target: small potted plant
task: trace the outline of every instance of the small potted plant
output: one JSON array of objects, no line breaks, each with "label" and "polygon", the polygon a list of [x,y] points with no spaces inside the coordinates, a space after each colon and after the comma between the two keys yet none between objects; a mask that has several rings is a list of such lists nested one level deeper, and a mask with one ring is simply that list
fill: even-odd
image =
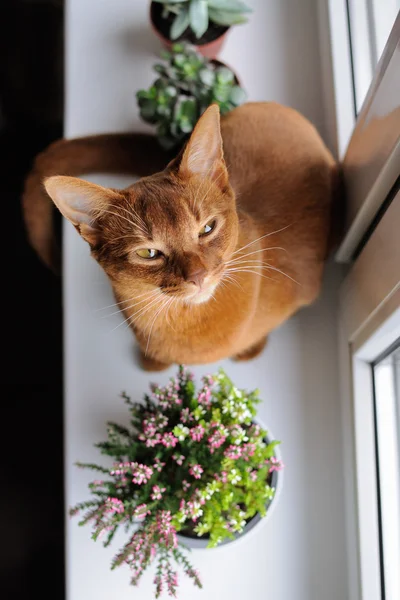
[{"label": "small potted plant", "polygon": [[214,60],[209,60],[196,51],[194,47],[188,44],[175,44],[170,52],[162,51],[163,63],[158,63],[153,67],[158,76],[148,90],[139,90],[136,95],[141,117],[144,121],[156,126],[157,136],[162,146],[168,150],[180,145],[188,138],[198,119],[210,104],[215,103],[219,104],[221,115],[225,114],[241,104],[246,100],[246,93],[239,84],[238,79],[232,70],[221,62]]},{"label": "small potted plant", "polygon": [[176,41],[186,41],[196,45],[201,53],[210,58],[215,58],[221,50],[226,34],[231,26],[248,22],[246,14],[252,11],[242,0],[153,0],[150,6],[150,18],[154,31],[161,40],[164,46],[168,48]]},{"label": "small potted plant", "polygon": [[156,562],[155,597],[159,597],[164,589],[175,597],[178,583],[177,565],[192,579],[195,585],[201,587],[199,574],[188,559],[185,547],[213,547],[242,538],[269,514],[281,484],[282,463],[277,452],[278,441],[272,441],[267,432],[257,423],[256,406],[259,400],[257,391],[249,392],[237,389],[222,369],[215,376],[204,376],[201,387],[197,392],[191,373],[181,366],[177,375],[166,387],[152,386],[143,403],[133,402],[124,394],[130,413],[130,427],[108,423],[108,441],[96,445],[113,460],[108,467],[78,463],[80,467],[90,468],[101,472],[101,478],[89,484],[93,499],[78,504],[70,510],[70,515],[82,513],[80,525],[92,524],[92,539],[97,540],[104,536],[103,545],[109,545],[115,533],[123,527],[128,536],[127,541],[114,558],[112,568],[125,564],[131,568],[131,583],[135,586],[150,563]]}]

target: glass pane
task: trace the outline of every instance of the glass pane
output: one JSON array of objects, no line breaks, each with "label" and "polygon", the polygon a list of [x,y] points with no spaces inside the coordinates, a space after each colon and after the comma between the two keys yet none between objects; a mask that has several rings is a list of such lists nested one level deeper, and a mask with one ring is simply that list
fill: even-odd
[{"label": "glass pane", "polygon": [[378,61],[381,56],[397,14],[400,9],[400,0],[372,0],[372,8],[371,17],[375,48],[375,60]]},{"label": "glass pane", "polygon": [[385,600],[400,598],[400,443],[400,339],[397,348],[374,366],[375,398],[377,447],[379,476],[381,548],[382,580]]},{"label": "glass pane", "polygon": [[374,73],[400,9],[400,0],[347,0],[349,26],[351,45],[351,59],[353,76],[355,111],[357,115],[360,111],[372,80]]}]

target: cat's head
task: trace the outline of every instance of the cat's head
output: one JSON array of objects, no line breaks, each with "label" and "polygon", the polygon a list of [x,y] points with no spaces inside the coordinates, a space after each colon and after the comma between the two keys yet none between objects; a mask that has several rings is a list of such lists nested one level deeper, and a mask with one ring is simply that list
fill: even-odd
[{"label": "cat's head", "polygon": [[223,274],[225,263],[231,256],[237,244],[238,222],[234,194],[229,182],[223,155],[218,106],[212,105],[200,118],[185,149],[162,172],[142,179],[126,190],[109,189],[72,177],[56,176],[45,179],[45,188],[63,215],[72,222],[82,236],[90,245],[92,254],[108,274],[117,292],[131,295],[153,289],[181,298],[188,302],[198,304],[210,299]]}]

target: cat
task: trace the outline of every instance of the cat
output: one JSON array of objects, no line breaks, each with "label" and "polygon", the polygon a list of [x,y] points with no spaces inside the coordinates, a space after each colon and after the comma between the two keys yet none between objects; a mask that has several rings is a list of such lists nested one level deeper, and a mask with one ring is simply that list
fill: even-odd
[{"label": "cat", "polygon": [[[42,180],[48,196],[88,243],[93,256],[108,276],[118,305],[132,329],[139,345],[142,367],[147,370],[163,370],[174,364],[204,364],[227,358],[248,360],[262,353],[269,334],[302,307],[311,304],[319,294],[324,267],[331,245],[334,220],[332,216],[338,196],[339,166],[312,124],[295,110],[273,102],[245,103],[220,119],[218,105],[211,105],[199,119],[188,141],[176,157],[166,157],[151,136],[133,135],[98,136],[57,142],[41,155],[26,183],[24,198],[25,217],[32,242],[49,264],[55,249],[48,205],[43,200]],[[110,189],[70,176],[95,171],[132,171],[145,176],[125,190]],[[153,160],[150,168],[145,157],[150,154]]]}]

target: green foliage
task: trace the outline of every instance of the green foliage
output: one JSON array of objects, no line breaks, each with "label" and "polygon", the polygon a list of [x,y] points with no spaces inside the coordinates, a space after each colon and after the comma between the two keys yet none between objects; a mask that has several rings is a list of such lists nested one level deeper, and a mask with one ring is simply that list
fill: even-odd
[{"label": "green foliage", "polygon": [[206,58],[196,51],[194,47],[187,44],[175,44],[171,52],[163,51],[161,55],[165,62],[154,65],[154,69],[158,76],[148,90],[139,90],[136,95],[140,111],[140,115],[143,120],[155,126],[158,138],[163,147],[170,149],[181,144],[188,138],[200,116],[210,104],[215,103],[219,105],[221,114],[225,114],[241,104],[246,100],[246,93],[237,83],[233,72],[228,68]]},{"label": "green foliage", "polygon": [[174,19],[170,32],[170,37],[173,41],[179,38],[189,26],[198,39],[208,30],[210,21],[217,25],[229,27],[230,26],[247,22],[247,17],[244,15],[253,11],[241,0],[153,0],[164,6],[163,17],[165,18],[170,14],[175,15]]},{"label": "green foliage", "polygon": [[108,546],[119,527],[124,527],[131,537],[112,562],[112,569],[126,562],[133,573],[131,583],[137,585],[145,569],[156,559],[155,598],[160,596],[165,585],[170,595],[176,595],[177,575],[172,562],[178,563],[197,586],[201,587],[199,576],[177,544],[176,534],[206,536],[210,547],[216,546],[226,539],[232,539],[243,532],[246,525],[257,513],[264,516],[276,490],[271,485],[271,472],[283,467],[275,456],[276,441],[268,441],[266,432],[256,422],[257,406],[260,401],[258,390],[249,392],[236,387],[223,370],[212,376],[204,377],[201,388],[197,390],[190,372],[181,366],[177,376],[165,387],[153,386],[150,394],[146,394],[143,403],[131,401],[127,394],[122,394],[129,408],[130,427],[108,423],[107,440],[96,444],[100,451],[113,459],[112,467],[106,468],[90,463],[79,463],[80,467],[96,470],[108,477],[88,484],[92,498],[73,507],[69,514],[74,515],[82,513],[79,525],[92,524],[92,537],[95,541],[104,535],[103,544]]}]

